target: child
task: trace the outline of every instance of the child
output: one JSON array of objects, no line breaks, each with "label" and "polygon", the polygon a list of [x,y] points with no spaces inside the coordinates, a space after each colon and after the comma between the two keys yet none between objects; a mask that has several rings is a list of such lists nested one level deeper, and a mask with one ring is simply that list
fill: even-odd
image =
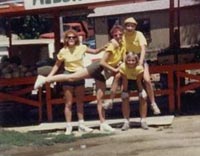
[{"label": "child", "polygon": [[140,103],[139,108],[141,120],[141,127],[146,130],[148,129],[148,126],[146,122],[147,110],[147,101],[146,103],[147,95],[145,90],[144,90],[142,82],[143,82],[143,74],[144,70],[143,66],[139,65],[138,66],[139,60],[139,59],[138,55],[133,53],[134,52],[127,52],[125,58],[125,62],[120,65],[120,73],[122,77],[122,83],[123,91],[121,96],[123,100],[122,107],[122,111],[124,119],[125,119],[124,124],[122,128],[122,130],[128,130],[130,126],[129,125],[130,112],[129,97],[129,93],[131,90],[135,90],[135,82],[136,82],[139,93],[139,101]]}]

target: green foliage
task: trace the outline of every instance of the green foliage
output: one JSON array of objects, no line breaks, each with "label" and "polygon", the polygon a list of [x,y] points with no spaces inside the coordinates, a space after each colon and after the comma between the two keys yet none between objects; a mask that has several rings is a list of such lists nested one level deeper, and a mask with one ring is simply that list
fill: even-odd
[{"label": "green foliage", "polygon": [[21,133],[13,131],[1,131],[0,136],[0,145],[11,145],[22,146],[27,145],[25,146],[34,145],[52,145],[53,143],[53,142],[46,139],[44,139],[48,136],[45,134],[28,133]]},{"label": "green foliage", "polygon": [[89,134],[85,134],[81,136],[82,139],[93,138],[100,137],[109,136],[113,134],[107,133],[108,134],[104,133],[106,134],[96,133],[97,134],[93,133],[87,133]]},{"label": "green foliage", "polygon": [[29,16],[14,18],[11,21],[11,23],[12,31],[18,35],[21,39],[33,39],[38,38],[40,34],[45,32],[49,30],[51,27],[50,20],[46,18],[41,16],[36,15],[34,16]]},{"label": "green foliage", "polygon": [[18,146],[48,146],[53,145],[57,143],[67,143],[76,141],[78,139],[84,139],[97,137],[101,137],[111,135],[109,134],[85,134],[80,137],[76,137],[73,135],[63,135],[65,134],[56,135],[44,133],[38,133],[34,132],[22,133],[14,131],[0,131],[0,149],[5,147]]}]

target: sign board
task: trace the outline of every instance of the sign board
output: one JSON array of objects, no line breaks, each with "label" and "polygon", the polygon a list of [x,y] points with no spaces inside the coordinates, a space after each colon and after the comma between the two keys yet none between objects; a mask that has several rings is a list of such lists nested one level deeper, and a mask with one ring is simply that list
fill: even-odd
[{"label": "sign board", "polygon": [[94,4],[98,3],[114,1],[120,1],[118,0],[24,0],[24,5],[26,10],[38,9],[45,8],[59,7],[70,6],[74,6],[84,4],[89,4],[96,3]]}]

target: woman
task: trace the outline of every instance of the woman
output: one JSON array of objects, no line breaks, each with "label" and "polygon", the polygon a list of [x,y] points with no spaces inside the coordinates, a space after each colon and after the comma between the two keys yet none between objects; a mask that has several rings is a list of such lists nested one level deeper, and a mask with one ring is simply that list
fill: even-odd
[{"label": "woman", "polygon": [[[95,54],[99,53],[102,49],[91,49],[89,48],[85,45],[81,45],[79,41],[77,32],[73,30],[69,30],[65,32],[64,37],[64,45],[57,55],[57,60],[51,71],[48,76],[48,78],[53,77],[57,71],[58,71],[61,66],[62,63],[64,63],[64,75],[68,75],[84,68],[83,59],[83,58],[86,52],[87,53]],[[72,132],[72,127],[71,123],[72,119],[72,112],[73,96],[77,97],[75,98],[77,106],[77,114],[79,122],[78,130],[81,132],[90,132],[93,130],[92,129],[85,126],[84,123],[84,112],[83,108],[85,87],[84,88],[85,81],[83,80],[85,79],[74,82],[68,82],[66,81],[62,83],[63,87],[65,103],[65,107],[64,111],[66,122],[67,122],[65,135],[70,135]]]},{"label": "woman", "polygon": [[131,51],[139,55],[139,65],[143,65],[144,67],[144,76],[143,74],[145,84],[149,98],[151,103],[151,107],[152,109],[154,114],[160,114],[160,110],[157,105],[155,101],[154,93],[150,78],[149,66],[148,65],[145,61],[146,48],[147,42],[142,32],[138,31],[136,31],[137,22],[136,21],[133,17],[129,17],[131,18],[127,18],[124,22],[125,28],[124,39],[123,37],[126,46],[126,50],[129,51]]},{"label": "woman", "polygon": [[94,78],[96,82],[97,92],[97,108],[99,116],[100,122],[100,130],[106,132],[113,132],[115,131],[111,126],[106,123],[105,118],[105,111],[102,106],[103,104],[103,98],[105,93],[106,85],[106,79],[110,76],[114,75],[115,76],[119,71],[119,64],[121,61],[125,51],[125,48],[122,42],[123,30],[122,26],[116,25],[111,29],[110,33],[113,38],[118,45],[120,45],[116,47],[113,43],[108,43],[103,56],[100,61],[94,62],[90,65],[83,69],[71,74],[67,75],[62,74],[51,76],[46,77],[38,76],[38,77],[34,86],[35,89],[39,88],[47,82],[55,82],[72,81],[76,81],[81,80],[85,78]]}]

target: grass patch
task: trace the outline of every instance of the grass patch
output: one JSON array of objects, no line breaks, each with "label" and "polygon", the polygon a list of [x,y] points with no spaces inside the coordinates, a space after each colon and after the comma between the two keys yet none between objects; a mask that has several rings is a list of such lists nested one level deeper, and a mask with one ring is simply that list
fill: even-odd
[{"label": "grass patch", "polygon": [[85,134],[79,137],[74,137],[76,136],[72,135],[67,136],[63,134],[57,135],[49,134],[45,133],[38,133],[34,132],[22,133],[14,131],[1,131],[0,134],[0,148],[6,147],[17,146],[48,146],[53,145],[57,143],[67,143],[75,141],[78,139],[84,139],[97,137],[101,137],[111,135],[109,134]]},{"label": "grass patch", "polygon": [[114,134],[109,133],[105,134],[107,133],[102,134],[100,133],[93,133],[95,134],[91,133],[87,133],[89,134],[85,134],[80,137],[81,139],[85,139],[92,138],[101,137],[113,135]]},{"label": "grass patch", "polygon": [[57,136],[49,134],[35,133],[30,132],[26,133],[22,133],[14,131],[1,131],[0,136],[0,146],[5,146],[5,145],[9,146],[13,145],[18,146],[28,146],[35,145],[39,146],[44,145],[52,145],[56,143],[62,143],[75,141],[76,138],[72,136],[59,135]]}]

